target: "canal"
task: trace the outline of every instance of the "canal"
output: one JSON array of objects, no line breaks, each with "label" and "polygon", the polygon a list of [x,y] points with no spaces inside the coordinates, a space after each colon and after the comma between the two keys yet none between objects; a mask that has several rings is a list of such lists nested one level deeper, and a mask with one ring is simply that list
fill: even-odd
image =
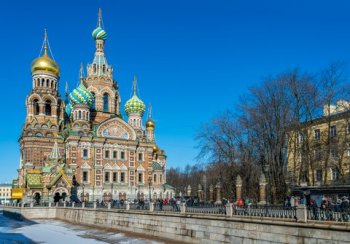
[{"label": "canal", "polygon": [[82,243],[86,244],[99,243],[114,243],[133,244],[150,243],[154,244],[161,243],[165,243],[168,241],[146,239],[147,237],[131,235],[119,232],[101,229],[97,229],[84,226],[74,225],[58,220],[41,220],[29,221],[27,220],[21,221],[5,217],[1,210],[0,215],[0,244],[17,243],[48,243],[52,244],[73,243]]}]

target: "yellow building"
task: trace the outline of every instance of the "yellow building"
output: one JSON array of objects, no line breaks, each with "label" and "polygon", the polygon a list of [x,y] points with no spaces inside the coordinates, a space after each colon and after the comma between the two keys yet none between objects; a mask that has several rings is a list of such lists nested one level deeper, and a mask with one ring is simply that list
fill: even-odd
[{"label": "yellow building", "polygon": [[10,184],[0,184],[0,203],[2,204],[10,202],[11,198],[11,191],[12,185]]},{"label": "yellow building", "polygon": [[288,163],[287,168],[287,175],[288,183],[293,186],[307,186],[347,184],[349,181],[350,153],[350,117],[349,102],[343,101],[338,101],[336,105],[324,106],[323,115],[318,118],[298,125],[294,125],[289,131],[288,136],[287,159]]}]

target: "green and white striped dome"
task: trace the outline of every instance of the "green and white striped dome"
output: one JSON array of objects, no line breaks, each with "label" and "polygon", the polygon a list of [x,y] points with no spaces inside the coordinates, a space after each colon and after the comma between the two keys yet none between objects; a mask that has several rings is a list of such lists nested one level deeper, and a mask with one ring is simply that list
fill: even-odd
[{"label": "green and white striped dome", "polygon": [[137,113],[141,115],[142,116],[144,114],[146,107],[142,100],[141,100],[134,94],[132,98],[128,100],[125,104],[125,111],[128,115],[132,113]]}]

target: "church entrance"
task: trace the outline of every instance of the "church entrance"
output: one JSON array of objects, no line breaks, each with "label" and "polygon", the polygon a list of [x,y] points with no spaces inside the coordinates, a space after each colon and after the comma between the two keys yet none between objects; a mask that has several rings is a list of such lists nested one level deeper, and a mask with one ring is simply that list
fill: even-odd
[{"label": "church entrance", "polygon": [[66,188],[60,187],[56,189],[55,189],[53,197],[53,199],[55,203],[60,202],[66,201],[69,200],[68,197],[68,190]]},{"label": "church entrance", "polygon": [[33,197],[34,203],[34,204],[38,205],[40,203],[41,197],[40,193],[38,192],[36,192]]}]

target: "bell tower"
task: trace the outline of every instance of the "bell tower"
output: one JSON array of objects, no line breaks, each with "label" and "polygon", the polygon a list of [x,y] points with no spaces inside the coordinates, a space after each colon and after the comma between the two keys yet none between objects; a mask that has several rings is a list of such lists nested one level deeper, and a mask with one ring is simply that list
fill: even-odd
[{"label": "bell tower", "polygon": [[[50,48],[47,32],[45,29],[44,38],[40,56],[33,61],[31,66],[32,80],[32,88],[26,99],[26,117],[20,140],[22,160],[23,161],[22,165],[29,163],[34,167],[41,167],[47,159],[53,145],[53,139],[59,135],[61,127],[64,122],[64,103],[61,98],[58,91],[60,70],[58,65],[54,60]],[[59,139],[57,143],[61,143]]]}]

